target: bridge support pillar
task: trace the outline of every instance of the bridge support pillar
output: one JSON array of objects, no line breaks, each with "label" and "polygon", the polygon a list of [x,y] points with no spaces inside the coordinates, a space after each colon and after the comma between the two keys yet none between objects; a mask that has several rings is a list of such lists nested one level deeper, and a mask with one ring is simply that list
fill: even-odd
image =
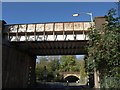
[{"label": "bridge support pillar", "polygon": [[[100,33],[103,28],[103,24],[107,23],[106,22],[106,18],[104,17],[95,17],[95,27],[98,31],[99,30]],[[97,71],[95,67],[94,72],[94,88],[100,88],[99,74],[99,73],[98,69]]]},{"label": "bridge support pillar", "polygon": [[[2,81],[2,87],[3,89],[6,88],[27,88],[29,86],[34,84],[35,82],[35,70],[36,56],[34,56],[30,54],[26,51],[22,50],[17,46],[14,46],[9,43],[11,42],[9,42],[3,38],[3,35],[2,38],[2,43],[1,41],[0,45],[2,49],[2,80],[1,79],[0,81]],[[4,28],[4,24],[5,24],[7,23],[2,23],[1,28],[0,26],[1,33],[3,32]]]},{"label": "bridge support pillar", "polygon": [[26,52],[23,52],[18,50],[14,48],[13,48],[3,45],[2,48],[3,49],[2,56],[2,85],[3,83],[2,87],[5,88],[26,88],[31,85],[35,83],[35,62],[36,58],[33,56],[29,56],[31,55],[26,54]]},{"label": "bridge support pillar", "polygon": [[3,49],[2,56],[2,83],[3,88],[26,88],[31,85],[35,83],[35,60],[36,60],[35,56],[31,56],[27,54],[25,53],[27,52],[23,52],[18,50],[14,48],[13,48],[3,45],[2,48]]}]

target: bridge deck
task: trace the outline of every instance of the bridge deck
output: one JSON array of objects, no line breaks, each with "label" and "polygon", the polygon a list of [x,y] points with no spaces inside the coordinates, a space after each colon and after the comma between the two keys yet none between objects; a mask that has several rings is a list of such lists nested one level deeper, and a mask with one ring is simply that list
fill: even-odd
[{"label": "bridge deck", "polygon": [[72,40],[68,41],[22,41],[18,42],[20,41],[14,42],[10,42],[10,44],[18,48],[20,48],[20,49],[30,53],[34,55],[73,55],[86,54],[85,47],[85,46],[87,42],[87,40]]},{"label": "bridge deck", "polygon": [[5,29],[3,31],[3,35],[5,40],[9,41],[10,45],[11,45],[20,50],[22,50],[29,53],[33,55],[73,55],[86,54],[85,47],[86,43],[88,40],[87,32],[88,34],[89,30],[90,26],[91,28],[91,23],[89,22],[61,22],[57,23],[53,22],[54,23],[46,23],[28,24],[21,24],[5,25]]}]

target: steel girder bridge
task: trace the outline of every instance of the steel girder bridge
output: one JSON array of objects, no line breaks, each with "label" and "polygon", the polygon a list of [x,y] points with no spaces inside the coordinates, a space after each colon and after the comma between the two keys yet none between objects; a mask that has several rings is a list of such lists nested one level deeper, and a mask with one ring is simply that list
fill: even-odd
[{"label": "steel girder bridge", "polygon": [[42,23],[24,24],[17,24],[7,25],[5,26],[4,35],[5,40],[8,40],[10,44],[16,47],[18,47],[25,51],[26,51],[34,55],[71,55],[86,54],[85,47],[86,43],[88,40],[87,32],[88,34],[89,30],[90,26],[91,28],[91,22],[56,22],[52,23]]}]

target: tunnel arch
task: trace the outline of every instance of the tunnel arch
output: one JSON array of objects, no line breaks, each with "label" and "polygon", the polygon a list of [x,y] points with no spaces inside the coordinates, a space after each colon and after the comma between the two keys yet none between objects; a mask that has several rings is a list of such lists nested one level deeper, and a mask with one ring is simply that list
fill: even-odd
[{"label": "tunnel arch", "polygon": [[76,75],[69,75],[64,78],[65,81],[74,82],[78,81],[80,78]]},{"label": "tunnel arch", "polygon": [[68,77],[68,76],[72,76],[76,77],[80,79],[80,75],[74,74],[66,74],[65,76],[64,74],[64,79]]}]

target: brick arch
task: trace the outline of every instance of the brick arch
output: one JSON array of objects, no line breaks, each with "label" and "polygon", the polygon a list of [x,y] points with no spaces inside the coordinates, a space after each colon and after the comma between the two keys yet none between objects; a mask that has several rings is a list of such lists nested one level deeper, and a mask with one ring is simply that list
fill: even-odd
[{"label": "brick arch", "polygon": [[80,79],[80,75],[74,74],[66,74],[65,76],[64,74],[64,79],[70,76],[74,76]]}]

